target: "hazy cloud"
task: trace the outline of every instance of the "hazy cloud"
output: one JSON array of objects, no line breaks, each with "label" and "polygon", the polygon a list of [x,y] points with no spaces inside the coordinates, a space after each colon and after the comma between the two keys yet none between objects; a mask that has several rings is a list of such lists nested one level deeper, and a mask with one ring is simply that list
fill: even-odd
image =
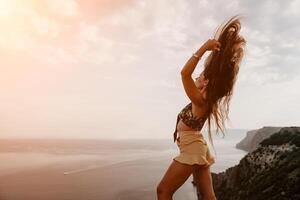
[{"label": "hazy cloud", "polygon": [[[221,1],[141,0],[118,0],[114,1],[104,0],[69,0],[65,1],[53,0],[33,0],[26,2],[19,0],[10,1],[0,1],[0,52],[2,56],[0,63],[2,76],[0,83],[4,86],[0,90],[2,101],[0,118],[2,122],[0,129],[4,136],[20,136],[103,137],[119,138],[124,137],[169,137],[175,126],[177,113],[190,101],[184,92],[180,77],[180,71],[187,60],[207,39],[212,38],[218,26],[236,14],[243,14],[241,33],[247,41],[246,49],[232,103],[231,120],[235,128],[257,128],[266,124],[275,125],[291,125],[299,123],[300,116],[294,111],[299,109],[300,96],[295,86],[300,84],[299,76],[300,30],[298,23],[300,15],[298,0],[284,2],[276,1],[253,1],[247,0]],[[206,53],[195,70],[194,77],[203,69]]]}]

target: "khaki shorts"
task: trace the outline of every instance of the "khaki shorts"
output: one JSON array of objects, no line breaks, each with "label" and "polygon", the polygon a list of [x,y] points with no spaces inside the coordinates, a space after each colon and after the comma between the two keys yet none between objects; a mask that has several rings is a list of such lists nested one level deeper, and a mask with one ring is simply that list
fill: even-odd
[{"label": "khaki shorts", "polygon": [[215,160],[211,153],[210,154],[209,148],[201,132],[199,131],[177,131],[179,136],[176,141],[178,148],[179,146],[180,153],[179,155],[173,158],[173,160],[175,160],[181,163],[191,165],[197,164],[198,165],[211,165],[215,163]]}]

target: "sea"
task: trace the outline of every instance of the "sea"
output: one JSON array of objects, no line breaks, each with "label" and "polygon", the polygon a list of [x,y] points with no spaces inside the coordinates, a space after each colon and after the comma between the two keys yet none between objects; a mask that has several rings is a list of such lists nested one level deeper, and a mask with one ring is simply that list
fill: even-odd
[{"label": "sea", "polygon": [[[132,200],[139,199],[151,200],[156,199],[156,188],[171,163],[173,158],[179,154],[179,150],[172,137],[165,139],[121,139],[117,140],[103,139],[49,139],[35,138],[27,139],[7,138],[0,139],[0,200],[51,200],[83,199],[90,200],[123,200],[128,199]],[[238,164],[241,158],[245,156],[248,152],[235,148],[236,143],[240,142],[246,135],[247,130],[243,129],[229,129],[224,137],[219,132],[219,135],[213,135],[214,150],[209,142],[207,132],[203,133],[211,152],[214,156],[216,161],[211,167],[211,172],[219,173]],[[173,199],[185,199],[196,200],[196,190],[191,183],[192,177],[191,175],[188,180],[174,193]]]}]

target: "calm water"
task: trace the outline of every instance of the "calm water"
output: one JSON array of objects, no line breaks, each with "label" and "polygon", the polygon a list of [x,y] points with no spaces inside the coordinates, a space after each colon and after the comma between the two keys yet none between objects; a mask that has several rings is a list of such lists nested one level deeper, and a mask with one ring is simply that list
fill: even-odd
[{"label": "calm water", "polygon": [[[140,159],[159,160],[170,160],[179,153],[178,147],[172,142],[172,138],[168,139],[139,139],[117,140],[95,140],[89,139],[85,140],[79,139],[13,139],[0,139],[0,153],[16,152],[29,153],[43,153],[58,157],[65,156],[81,158],[91,158],[103,160],[103,165],[107,165],[127,161]],[[244,138],[247,130],[230,130],[224,139],[222,136],[215,135],[213,139],[216,155],[210,143],[209,147],[211,151],[216,158],[216,162],[212,169],[215,172],[220,172],[233,165],[238,164],[239,161],[247,152],[235,148],[235,144]],[[205,141],[209,141],[206,133],[204,133]]]},{"label": "calm water", "polygon": [[[173,157],[177,156],[179,152],[177,145],[171,139],[165,140],[150,139],[144,140],[88,140],[36,139],[17,140],[13,139],[8,140],[0,139],[0,199],[11,200],[23,200],[25,196],[32,200],[70,199],[74,200],[81,199],[97,200],[101,199],[110,200],[136,200],[140,199],[147,200],[152,200],[156,198],[156,187],[171,162]],[[244,138],[247,130],[231,130],[225,138],[218,136],[214,136],[214,145],[217,153],[216,162],[211,168],[211,172],[220,172],[239,163],[240,160],[247,152],[235,148],[235,144]],[[191,184],[192,176],[191,176],[182,187],[176,191],[173,199],[177,200],[181,199],[196,200],[195,191]],[[215,154],[211,146],[208,142],[212,153]],[[207,136],[204,132],[205,139],[208,140]]]}]

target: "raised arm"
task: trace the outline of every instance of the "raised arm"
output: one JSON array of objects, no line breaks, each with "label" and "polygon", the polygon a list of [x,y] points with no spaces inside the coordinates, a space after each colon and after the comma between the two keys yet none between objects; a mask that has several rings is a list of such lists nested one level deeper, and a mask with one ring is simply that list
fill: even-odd
[{"label": "raised arm", "polygon": [[204,90],[199,90],[196,86],[194,81],[192,78],[192,74],[194,70],[200,59],[207,50],[219,50],[220,46],[220,43],[215,40],[210,40],[210,39],[202,45],[195,53],[199,58],[197,58],[193,56],[191,56],[181,71],[181,77],[184,88],[185,91],[189,99],[195,104],[200,106],[204,104],[205,99],[205,95],[203,95]]}]

